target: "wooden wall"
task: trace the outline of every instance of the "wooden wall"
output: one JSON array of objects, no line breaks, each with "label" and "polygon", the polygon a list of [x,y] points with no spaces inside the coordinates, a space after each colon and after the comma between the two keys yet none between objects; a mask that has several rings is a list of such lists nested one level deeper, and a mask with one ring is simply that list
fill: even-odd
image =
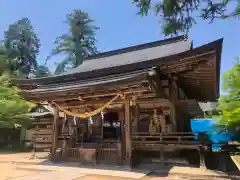
[{"label": "wooden wall", "polygon": [[35,126],[33,134],[33,141],[34,147],[36,151],[42,151],[49,150],[52,146],[52,138],[53,128],[52,130],[53,117],[52,115],[48,115],[46,116],[40,117],[36,117],[34,121],[33,122],[34,126]]}]

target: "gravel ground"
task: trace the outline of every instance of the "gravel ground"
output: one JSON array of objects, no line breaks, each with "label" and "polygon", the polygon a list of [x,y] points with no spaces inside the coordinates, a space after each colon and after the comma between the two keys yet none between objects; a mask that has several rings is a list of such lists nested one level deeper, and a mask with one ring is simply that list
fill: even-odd
[{"label": "gravel ground", "polygon": [[8,180],[21,177],[26,176],[34,176],[38,173],[40,172],[38,171],[21,170],[17,169],[17,165],[10,163],[1,163],[0,166],[1,171],[0,174],[0,179],[3,180]]},{"label": "gravel ground", "polygon": [[[194,169],[190,169],[185,168],[189,174],[185,174],[178,175],[170,174],[151,173],[145,176],[138,178],[135,176],[129,176],[132,178],[124,177],[129,172],[121,172],[123,177],[118,177],[99,175],[95,175],[91,174],[91,169],[89,173],[79,169],[75,170],[67,167],[60,169],[54,169],[54,167],[47,166],[37,165],[40,162],[45,160],[34,159],[28,160],[32,153],[16,153],[8,154],[4,153],[0,155],[0,180],[59,180],[132,180],[136,179],[143,180],[165,180],[163,179],[172,180],[176,179],[183,180],[200,180],[209,179],[224,180],[224,178],[211,178],[198,175],[193,176],[191,174]],[[116,171],[107,170],[109,175],[110,175]],[[22,162],[20,163],[13,163],[13,161]],[[195,171],[199,171],[196,168]],[[183,169],[178,171],[184,170]]]}]

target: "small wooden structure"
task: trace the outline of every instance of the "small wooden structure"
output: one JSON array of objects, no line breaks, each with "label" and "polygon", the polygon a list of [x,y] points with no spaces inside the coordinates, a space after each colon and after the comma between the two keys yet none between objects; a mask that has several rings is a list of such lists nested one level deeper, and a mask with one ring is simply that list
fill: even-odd
[{"label": "small wooden structure", "polygon": [[[62,74],[50,77],[27,80],[13,79],[12,82],[21,88],[23,97],[45,107],[49,107],[49,111],[53,114],[52,125],[51,145],[51,157],[56,160],[68,160],[89,163],[95,163],[125,164],[131,166],[137,164],[137,155],[139,151],[153,151],[158,152],[159,156],[163,161],[165,151],[173,151],[177,149],[199,149],[199,145],[195,143],[189,124],[189,119],[193,117],[202,117],[203,113],[198,105],[198,101],[216,101],[219,91],[219,76],[222,39],[210,43],[197,48],[192,48],[192,42],[188,40],[186,35],[173,38],[103,53],[88,57],[80,66]],[[43,134],[44,130],[35,134]]]}]

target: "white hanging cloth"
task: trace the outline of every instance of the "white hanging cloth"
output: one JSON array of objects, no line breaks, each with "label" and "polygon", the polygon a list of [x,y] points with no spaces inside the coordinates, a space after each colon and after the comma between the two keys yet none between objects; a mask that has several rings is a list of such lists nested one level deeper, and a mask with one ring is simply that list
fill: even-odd
[{"label": "white hanging cloth", "polygon": [[74,125],[78,124],[76,122],[76,118],[75,115],[73,119]]},{"label": "white hanging cloth", "polygon": [[67,120],[67,116],[64,112],[64,124],[66,124]]},{"label": "white hanging cloth", "polygon": [[93,124],[93,120],[91,115],[88,120],[89,120],[89,124]]},{"label": "white hanging cloth", "polygon": [[105,112],[101,111],[101,117],[103,121],[104,119],[104,113]]}]

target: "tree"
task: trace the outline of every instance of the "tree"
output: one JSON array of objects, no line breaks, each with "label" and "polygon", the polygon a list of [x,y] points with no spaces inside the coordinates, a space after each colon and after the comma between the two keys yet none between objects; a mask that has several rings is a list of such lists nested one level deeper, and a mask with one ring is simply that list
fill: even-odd
[{"label": "tree", "polygon": [[0,75],[6,71],[10,70],[11,69],[10,64],[10,60],[7,59],[9,58],[5,55],[0,53]]},{"label": "tree", "polygon": [[38,65],[35,70],[34,72],[34,76],[37,78],[50,76],[51,74],[51,73],[47,66],[45,65]]},{"label": "tree", "polygon": [[4,73],[0,75],[0,110],[1,108],[0,115],[0,119],[1,125],[7,125],[8,127],[12,127],[16,124],[22,125],[26,125],[30,123],[29,118],[27,115],[34,106],[35,105],[31,103],[24,100],[20,97],[18,88],[11,86],[10,82],[10,78],[8,74]]},{"label": "tree", "polygon": [[18,63],[17,65],[16,59],[13,59],[9,57],[7,52],[3,49],[0,49],[0,65],[1,63],[0,70],[0,75],[4,73],[5,72],[9,73],[12,77],[16,77],[20,78],[25,77],[23,73],[21,73],[19,69],[17,67]]},{"label": "tree", "polygon": [[36,58],[39,52],[40,44],[40,42],[35,32],[34,31],[32,26],[30,20],[26,18],[23,18],[10,25],[8,29],[4,34],[3,47],[8,57],[15,60],[16,67],[14,67],[22,73],[28,75],[28,74],[33,72],[37,66],[37,62]]},{"label": "tree", "polygon": [[225,95],[221,95],[221,96],[218,103],[219,104],[217,110],[221,111],[219,118],[218,124],[219,126],[223,126],[224,128],[233,129],[240,126],[240,62],[238,58],[236,62],[233,66],[233,67],[225,72],[222,79],[223,81],[223,91],[227,94]]},{"label": "tree", "polygon": [[93,20],[89,18],[88,14],[80,10],[74,10],[71,14],[67,14],[67,18],[66,23],[68,24],[69,28],[69,32],[68,34],[64,34],[57,38],[55,42],[57,44],[56,48],[52,51],[51,55],[47,58],[47,60],[53,56],[54,55],[61,54],[65,54],[66,58],[59,63],[58,62],[57,67],[54,73],[58,74],[68,70],[70,68],[74,68],[81,64],[82,64],[83,60],[88,56],[97,53],[97,50],[95,45],[96,41],[95,34],[96,36],[96,30],[99,28],[94,25],[93,24]]},{"label": "tree", "polygon": [[17,72],[16,73],[17,69],[17,64],[15,60],[15,59],[12,58],[8,56],[8,54],[7,50],[2,47],[0,47],[0,65],[1,63],[0,68],[0,76],[3,72],[7,72],[6,71],[12,75],[16,74]]},{"label": "tree", "polygon": [[[162,18],[163,26],[163,33],[166,35],[178,34],[178,32],[188,32],[192,25],[196,23],[196,18],[199,17],[204,20],[208,20],[211,22],[217,18],[225,19],[229,17],[235,17],[240,15],[240,0],[157,0],[157,3],[153,3],[153,0],[133,0],[133,2],[139,9],[139,14],[143,16],[148,15],[149,10],[153,8],[154,12]],[[230,7],[228,9],[230,3],[234,4],[235,8],[231,11]]]}]

